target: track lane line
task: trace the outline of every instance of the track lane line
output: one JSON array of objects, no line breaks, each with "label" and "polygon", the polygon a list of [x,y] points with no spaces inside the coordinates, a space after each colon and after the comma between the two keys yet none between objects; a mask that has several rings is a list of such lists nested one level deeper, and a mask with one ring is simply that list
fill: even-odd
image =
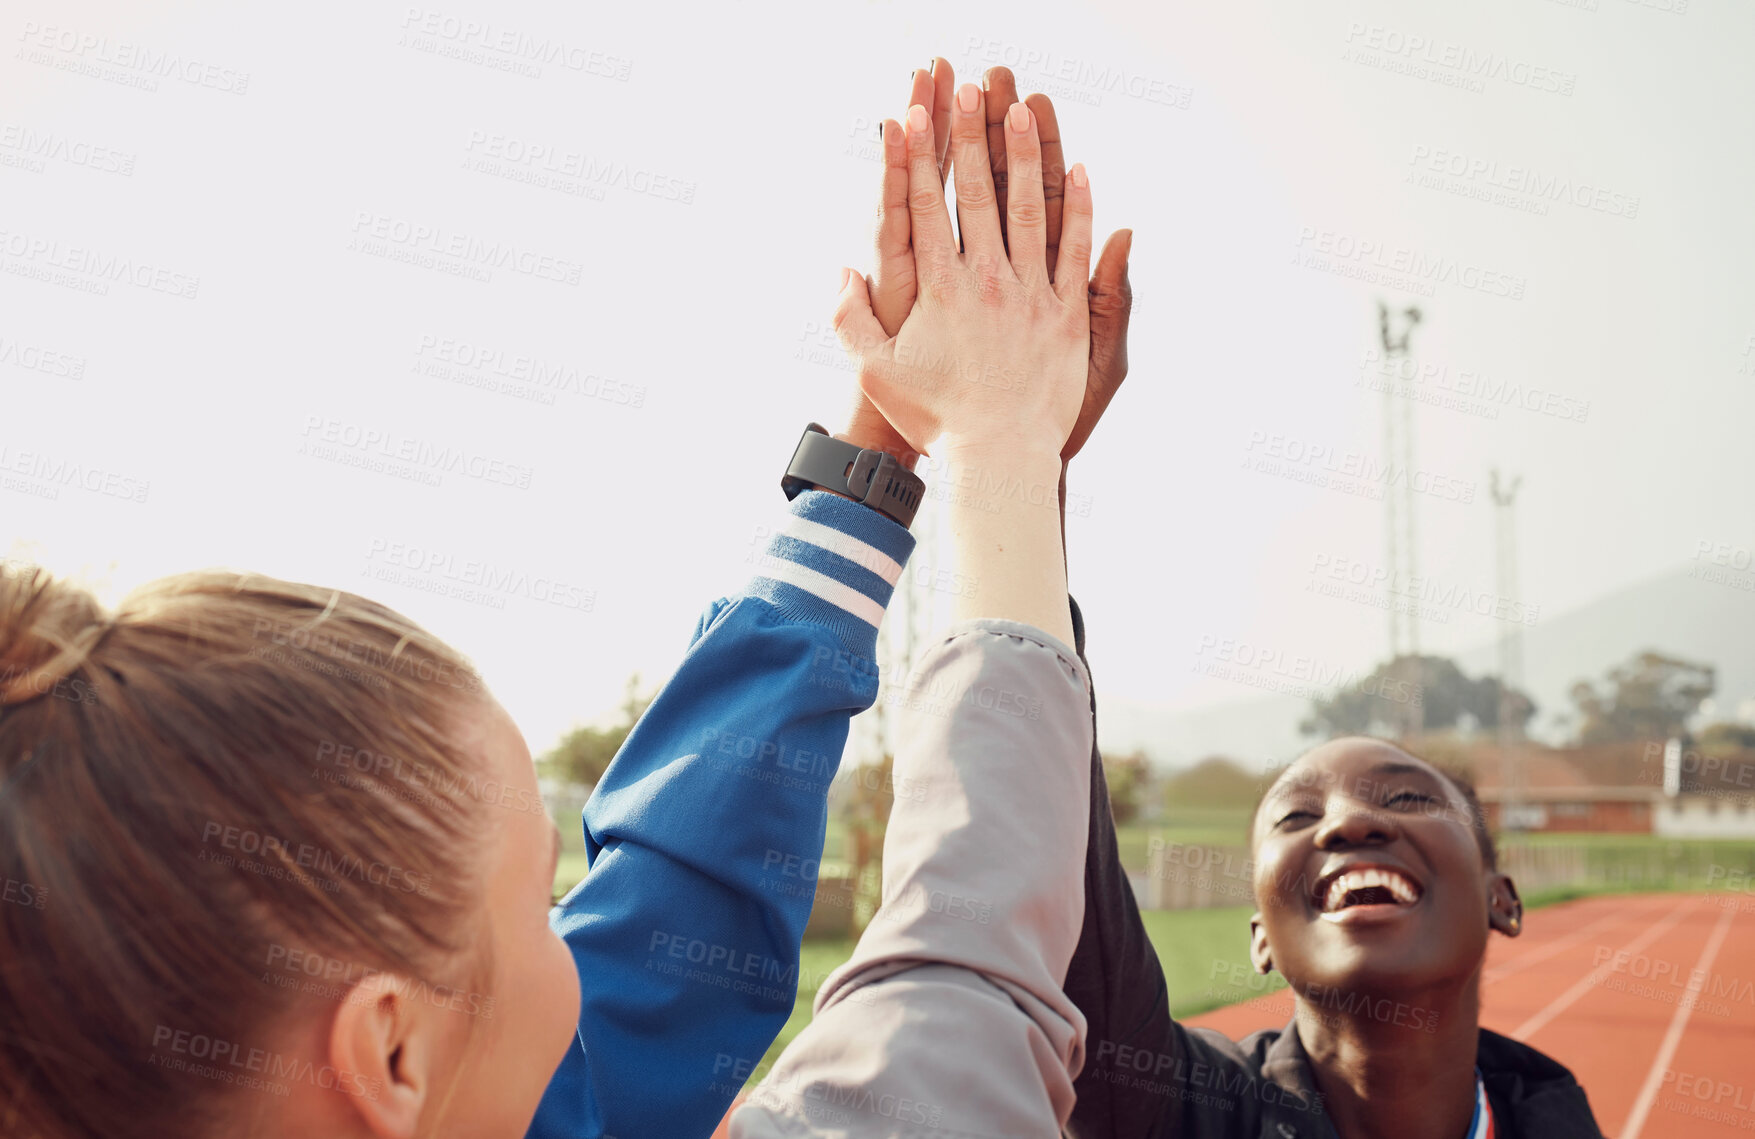
[{"label": "track lane line", "polygon": [[[1607,962],[1597,966],[1548,1005],[1507,1034],[1512,1038],[1527,1043],[1529,1037],[1549,1023],[1593,989],[1612,971],[1613,956]],[[1688,897],[1668,915],[1652,925],[1645,932],[1618,951],[1630,955],[1638,953],[1679,922],[1685,911],[1698,904],[1699,898]]]},{"label": "track lane line", "polygon": [[[1674,1056],[1695,1006],[1694,1001],[1680,1001],[1646,1079],[1620,1134],[1620,1139],[1638,1139],[1661,1085],[1662,1075]],[[1690,977],[1689,993],[1697,992],[1703,985],[1711,966],[1727,936],[1735,911],[1727,907],[1705,945]]]},{"label": "track lane line", "polygon": [[1630,920],[1629,915],[1620,910],[1614,910],[1592,923],[1573,932],[1532,948],[1504,963],[1489,969],[1483,974],[1483,984],[1490,984],[1550,957],[1580,942],[1603,927]]}]

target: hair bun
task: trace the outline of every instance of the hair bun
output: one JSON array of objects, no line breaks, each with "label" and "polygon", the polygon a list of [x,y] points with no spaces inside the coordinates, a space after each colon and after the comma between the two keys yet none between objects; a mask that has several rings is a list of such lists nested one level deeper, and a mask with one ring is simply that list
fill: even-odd
[{"label": "hair bun", "polygon": [[114,623],[89,590],[58,579],[42,566],[0,561],[0,709],[21,704],[50,692],[60,682],[85,665],[95,647]]}]

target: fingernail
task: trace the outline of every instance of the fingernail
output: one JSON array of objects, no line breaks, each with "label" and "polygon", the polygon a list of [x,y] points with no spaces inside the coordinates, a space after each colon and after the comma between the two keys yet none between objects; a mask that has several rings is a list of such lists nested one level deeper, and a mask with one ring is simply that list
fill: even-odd
[{"label": "fingernail", "polygon": [[935,56],[929,63],[928,70],[930,74],[936,74],[936,65],[937,59]]},{"label": "fingernail", "polygon": [[972,113],[979,109],[981,96],[980,90],[973,82],[965,85],[958,91],[958,104],[965,113]]},{"label": "fingernail", "polygon": [[908,125],[912,133],[926,133],[930,128],[930,118],[922,105],[916,104],[910,108],[908,115]]},{"label": "fingernail", "polygon": [[850,282],[852,275],[852,270],[844,266],[841,270],[840,290],[846,290]]},{"label": "fingernail", "polygon": [[1082,163],[1075,163],[1069,172],[1069,176],[1073,185],[1079,188],[1086,188],[1088,184],[1088,178]]},{"label": "fingernail", "polygon": [[1008,120],[1011,130],[1020,134],[1026,133],[1029,129],[1031,114],[1029,110],[1022,102],[1012,104],[1008,114]]}]

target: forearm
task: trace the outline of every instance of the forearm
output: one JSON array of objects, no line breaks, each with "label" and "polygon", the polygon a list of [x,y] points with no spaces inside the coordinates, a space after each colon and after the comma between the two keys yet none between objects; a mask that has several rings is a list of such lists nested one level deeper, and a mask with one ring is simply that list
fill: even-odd
[{"label": "forearm", "polygon": [[1074,636],[1067,604],[1066,571],[1057,506],[1034,489],[1058,485],[1061,463],[1053,447],[1030,448],[958,443],[944,449],[949,475],[961,475],[976,488],[974,493],[947,496],[947,511],[953,558],[966,577],[983,582],[982,589],[958,596],[953,610],[956,620],[1003,619],[1034,626],[1070,646]]},{"label": "forearm", "polygon": [[[1053,1136],[1072,1108],[1072,1076],[1083,1062],[1083,1022],[1061,987],[1079,933],[1089,769],[1089,693],[1082,667],[1069,646],[1013,621],[986,620],[958,626],[923,655],[906,702],[896,773],[921,793],[898,798],[891,815],[884,853],[884,902],[849,961],[819,991],[815,1018],[732,1122],[739,1139],[798,1134]],[[989,698],[995,692],[1024,698],[1024,705]],[[824,1109],[841,1105],[832,1123]]]},{"label": "forearm", "polygon": [[550,916],[576,958],[582,992],[579,1038],[552,1081],[530,1133],[548,1139],[627,1135],[707,1135],[738,1088],[725,1078],[726,1065],[758,1060],[793,1009],[801,933],[810,912],[825,826],[827,789],[838,767],[851,716],[871,705],[877,693],[876,624],[913,543],[905,530],[865,507],[815,492],[798,498],[770,536],[747,589],[711,610],[677,671],[636,726],[585,807],[583,823],[591,872]]}]

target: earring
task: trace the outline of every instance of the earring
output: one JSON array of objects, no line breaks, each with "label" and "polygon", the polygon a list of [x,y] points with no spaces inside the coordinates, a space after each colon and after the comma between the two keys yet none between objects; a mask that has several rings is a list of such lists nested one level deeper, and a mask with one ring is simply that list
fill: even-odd
[{"label": "earring", "polygon": [[1520,931],[1521,919],[1518,915],[1512,915],[1508,922],[1510,930],[1514,933]]}]

